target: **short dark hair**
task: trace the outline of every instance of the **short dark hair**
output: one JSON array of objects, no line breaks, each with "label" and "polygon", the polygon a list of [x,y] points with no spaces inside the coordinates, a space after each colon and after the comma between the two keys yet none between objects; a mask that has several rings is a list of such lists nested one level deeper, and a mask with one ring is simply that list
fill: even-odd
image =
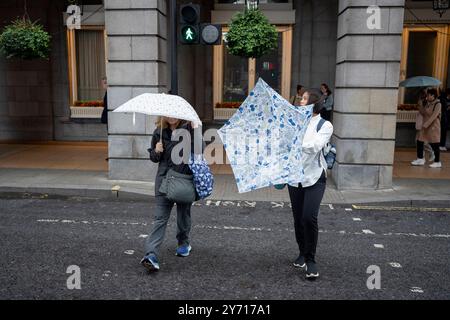
[{"label": "short dark hair", "polygon": [[300,90],[304,88],[304,87],[305,86],[298,84],[296,88],[298,89],[296,89],[298,93],[299,89]]},{"label": "short dark hair", "polygon": [[434,88],[429,89],[427,90],[427,94],[430,95],[434,96],[436,99],[438,96],[438,94],[436,89]]},{"label": "short dark hair", "polygon": [[309,91],[307,91],[304,93],[308,92],[309,96],[307,105],[316,104],[320,99],[319,95],[316,94],[316,93]]}]

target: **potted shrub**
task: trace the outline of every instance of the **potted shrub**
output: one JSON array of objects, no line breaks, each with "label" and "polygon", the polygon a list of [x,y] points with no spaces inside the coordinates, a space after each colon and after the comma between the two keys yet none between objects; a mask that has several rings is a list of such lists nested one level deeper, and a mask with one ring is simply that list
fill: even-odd
[{"label": "potted shrub", "polygon": [[227,46],[230,53],[233,55],[249,58],[258,58],[277,48],[278,44],[278,34],[275,26],[271,25],[268,20],[259,9],[252,7],[254,8],[246,8],[243,12],[239,13],[232,19],[229,30],[225,37]]},{"label": "potted shrub", "polygon": [[50,51],[50,35],[44,30],[42,25],[25,18],[13,21],[10,25],[6,26],[0,36],[0,51],[8,58],[17,58],[27,60],[37,59],[42,58],[47,59]]}]

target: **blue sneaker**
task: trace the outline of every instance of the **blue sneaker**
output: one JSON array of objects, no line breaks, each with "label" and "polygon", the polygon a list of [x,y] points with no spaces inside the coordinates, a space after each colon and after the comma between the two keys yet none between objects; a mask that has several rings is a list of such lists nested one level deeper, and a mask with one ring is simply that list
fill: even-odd
[{"label": "blue sneaker", "polygon": [[143,256],[145,257],[141,260],[141,264],[151,272],[160,270],[159,263],[156,256],[154,254],[150,254],[150,255]]},{"label": "blue sneaker", "polygon": [[181,245],[180,247],[179,245],[176,251],[176,255],[181,257],[185,257],[189,256],[190,252],[192,249],[193,248],[189,245]]}]

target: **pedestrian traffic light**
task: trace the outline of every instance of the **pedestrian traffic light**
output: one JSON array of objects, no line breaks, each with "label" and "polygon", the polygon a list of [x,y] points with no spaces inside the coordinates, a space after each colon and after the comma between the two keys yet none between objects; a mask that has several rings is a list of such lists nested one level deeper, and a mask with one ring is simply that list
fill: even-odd
[{"label": "pedestrian traffic light", "polygon": [[199,32],[200,12],[200,5],[196,4],[185,4],[180,6],[180,39],[181,43],[186,44],[195,44],[199,43],[200,36]]},{"label": "pedestrian traffic light", "polygon": [[207,23],[201,25],[200,39],[201,44],[210,45],[220,45],[222,41],[222,27],[221,25],[213,24],[207,24]]}]

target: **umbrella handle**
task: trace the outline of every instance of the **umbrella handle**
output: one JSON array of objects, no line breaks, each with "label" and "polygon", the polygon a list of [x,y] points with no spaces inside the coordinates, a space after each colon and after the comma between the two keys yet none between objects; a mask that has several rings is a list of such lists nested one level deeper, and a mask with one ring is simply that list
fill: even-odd
[{"label": "umbrella handle", "polygon": [[163,120],[162,116],[161,118],[160,122],[161,120],[160,127],[161,127],[160,130],[160,143],[162,143],[162,138],[163,126],[163,122],[162,118]]}]

